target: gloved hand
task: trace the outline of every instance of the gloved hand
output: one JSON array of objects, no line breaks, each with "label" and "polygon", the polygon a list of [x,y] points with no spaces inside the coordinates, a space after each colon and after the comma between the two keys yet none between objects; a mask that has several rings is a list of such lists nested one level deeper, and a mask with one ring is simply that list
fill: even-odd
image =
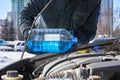
[{"label": "gloved hand", "polygon": [[24,40],[27,40],[29,34],[29,30],[25,30],[23,34]]}]

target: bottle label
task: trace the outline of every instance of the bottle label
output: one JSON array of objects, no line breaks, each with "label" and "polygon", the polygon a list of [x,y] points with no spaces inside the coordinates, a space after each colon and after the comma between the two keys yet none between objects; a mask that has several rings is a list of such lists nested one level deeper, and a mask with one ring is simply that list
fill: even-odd
[{"label": "bottle label", "polygon": [[44,41],[60,41],[60,34],[45,34],[44,37]]}]

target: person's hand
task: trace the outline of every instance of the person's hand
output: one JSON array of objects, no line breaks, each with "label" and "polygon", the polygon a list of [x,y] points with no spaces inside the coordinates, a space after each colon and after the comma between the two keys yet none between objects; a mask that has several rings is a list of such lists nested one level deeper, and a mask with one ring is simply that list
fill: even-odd
[{"label": "person's hand", "polygon": [[24,40],[27,40],[29,34],[29,30],[26,30],[23,34]]}]

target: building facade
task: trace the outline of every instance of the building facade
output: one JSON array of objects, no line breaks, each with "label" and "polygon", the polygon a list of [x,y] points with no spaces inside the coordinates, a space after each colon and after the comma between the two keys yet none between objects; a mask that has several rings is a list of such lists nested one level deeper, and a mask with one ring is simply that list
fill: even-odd
[{"label": "building facade", "polygon": [[12,2],[12,9],[14,22],[14,27],[18,27],[18,20],[19,14],[21,10],[26,4],[28,1],[29,0],[11,0]]},{"label": "building facade", "polygon": [[5,20],[1,19],[0,20],[0,26],[5,25]]},{"label": "building facade", "polygon": [[[18,32],[18,27],[19,27],[19,21],[18,22],[19,14],[21,10],[26,4],[28,2],[28,0],[11,0],[12,3],[12,14],[13,14],[13,27],[17,30],[16,32]],[[17,36],[16,39],[18,39],[18,35]],[[17,33],[17,34],[19,34]]]},{"label": "building facade", "polygon": [[1,37],[2,33],[3,26],[5,26],[5,20],[0,19],[0,38],[1,40],[2,36]]},{"label": "building facade", "polygon": [[6,20],[7,18],[7,27],[13,27],[13,22],[12,15],[13,17],[12,12],[8,12],[7,15]]}]

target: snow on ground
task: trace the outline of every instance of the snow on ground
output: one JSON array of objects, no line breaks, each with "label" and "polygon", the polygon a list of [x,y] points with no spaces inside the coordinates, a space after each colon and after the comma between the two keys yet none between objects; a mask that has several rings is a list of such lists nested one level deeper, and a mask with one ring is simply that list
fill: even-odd
[{"label": "snow on ground", "polygon": [[8,66],[7,65],[12,63],[16,61],[5,56],[1,56],[3,57],[0,57],[0,68],[3,68],[4,66]]},{"label": "snow on ground", "polygon": [[[10,51],[0,51],[0,68],[4,68],[3,67],[12,63],[21,59],[22,52],[18,52]],[[26,52],[25,53],[23,57],[24,58],[29,58],[34,56],[34,54],[30,54]]]},{"label": "snow on ground", "polygon": [[[16,60],[20,60],[22,55],[22,52],[18,52],[10,51],[0,51],[0,57],[3,56],[5,56],[11,59]],[[27,58],[35,56],[33,55],[35,54],[30,54],[26,52],[25,53],[23,57],[23,58]]]}]

